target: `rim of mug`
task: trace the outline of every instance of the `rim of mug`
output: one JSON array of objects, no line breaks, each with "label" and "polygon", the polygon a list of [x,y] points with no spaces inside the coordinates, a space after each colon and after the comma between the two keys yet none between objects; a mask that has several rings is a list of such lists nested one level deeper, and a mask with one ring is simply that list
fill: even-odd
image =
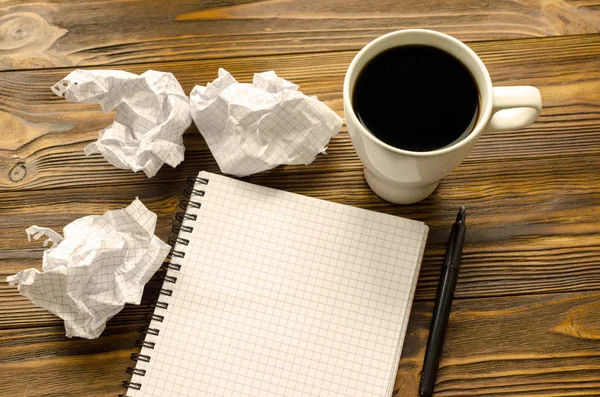
[{"label": "rim of mug", "polygon": [[[343,99],[344,107],[350,110],[350,115],[355,125],[365,133],[363,134],[376,143],[391,151],[401,154],[418,157],[426,157],[444,154],[457,149],[468,144],[480,135],[490,118],[493,104],[491,98],[488,102],[486,107],[482,110],[475,127],[465,138],[449,146],[434,150],[421,152],[402,149],[389,145],[378,138],[367,128],[363,125],[355,114],[350,95],[350,76],[360,59],[374,46],[383,41],[387,41],[399,36],[412,33],[416,33],[435,36],[451,42],[467,53],[482,71],[486,89],[490,98],[493,95],[491,78],[487,69],[481,60],[473,50],[461,41],[451,36],[444,33],[428,29],[405,29],[388,33],[375,39],[362,48],[354,57],[349,66],[345,76],[343,90]],[[482,89],[478,83],[478,88],[480,95],[480,107],[482,104],[481,93]],[[463,64],[473,74],[472,68]],[[380,52],[370,57],[371,59]],[[348,114],[344,116],[348,119]],[[385,49],[393,48],[392,46]],[[413,44],[420,44],[416,42]]]}]

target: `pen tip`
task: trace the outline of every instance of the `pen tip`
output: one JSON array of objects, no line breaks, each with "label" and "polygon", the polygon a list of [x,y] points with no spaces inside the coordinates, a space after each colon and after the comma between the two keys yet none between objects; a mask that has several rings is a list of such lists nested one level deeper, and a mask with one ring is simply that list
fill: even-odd
[{"label": "pen tip", "polygon": [[457,215],[456,222],[457,223],[464,223],[466,219],[466,209],[465,205],[462,205]]}]

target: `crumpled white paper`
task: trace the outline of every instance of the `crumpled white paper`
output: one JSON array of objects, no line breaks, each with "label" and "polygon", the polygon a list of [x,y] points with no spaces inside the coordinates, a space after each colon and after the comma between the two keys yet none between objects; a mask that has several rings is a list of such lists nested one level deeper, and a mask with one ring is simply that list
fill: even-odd
[{"label": "crumpled white paper", "polygon": [[270,71],[254,75],[253,84],[239,83],[225,69],[219,69],[219,77],[205,87],[196,85],[190,95],[190,101],[192,116],[196,125],[206,141],[222,172],[241,177],[276,167],[281,164],[310,164],[318,153],[325,153],[326,146],[331,138],[339,132],[343,121],[339,116],[315,97],[308,97],[298,90],[298,86],[277,76],[274,71]]},{"label": "crumpled white paper", "polygon": [[185,130],[191,123],[189,100],[173,74],[149,70],[140,75],[114,70],[75,70],[51,88],[55,94],[73,102],[98,103],[104,112],[116,111],[114,123],[100,131],[98,140],[83,148],[86,155],[100,153],[109,162],[120,169],[130,169],[136,172],[142,170],[149,178],[155,175],[165,162],[175,168],[184,158],[184,148],[182,136]]},{"label": "crumpled white paper", "polygon": [[26,230],[27,236],[36,239],[46,235],[53,246],[43,252],[42,272],[36,269],[27,269],[7,278],[10,285],[18,284],[19,292],[37,305],[48,310],[64,320],[67,337],[75,336],[90,339],[97,338],[104,330],[106,322],[123,308],[125,303],[140,304],[144,287],[169,253],[170,246],[154,235],[157,216],[146,208],[139,199],[135,199],[129,206],[123,209],[107,211],[102,215],[87,216],[74,221],[64,227],[64,237],[50,229],[34,226]]}]

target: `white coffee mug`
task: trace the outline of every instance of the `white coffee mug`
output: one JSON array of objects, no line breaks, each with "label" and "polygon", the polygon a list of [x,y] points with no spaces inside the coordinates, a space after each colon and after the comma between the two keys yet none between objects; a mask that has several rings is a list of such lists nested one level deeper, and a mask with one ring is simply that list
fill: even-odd
[{"label": "white coffee mug", "polygon": [[[514,129],[526,126],[534,122],[541,111],[542,103],[539,90],[531,86],[493,87],[488,71],[479,57],[467,45],[452,37],[436,31],[420,29],[409,29],[390,33],[380,37],[369,43],[355,56],[348,69],[344,80],[343,97],[344,110],[348,132],[355,149],[364,166],[364,173],[367,181],[372,190],[383,199],[397,204],[410,204],[426,198],[435,190],[441,179],[458,166],[471,150],[483,132]],[[475,80],[480,94],[479,115],[473,130],[449,145],[437,150],[422,152],[408,151],[391,146],[378,139],[359,121],[354,111],[352,101],[355,82],[362,68],[376,55],[392,47],[417,44],[437,47],[458,59],[467,67]]]}]

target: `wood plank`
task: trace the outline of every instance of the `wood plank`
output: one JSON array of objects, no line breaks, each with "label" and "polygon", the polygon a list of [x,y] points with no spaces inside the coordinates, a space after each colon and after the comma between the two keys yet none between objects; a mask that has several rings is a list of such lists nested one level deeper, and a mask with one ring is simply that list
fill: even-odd
[{"label": "wood plank", "polygon": [[[454,304],[436,388],[436,396],[534,396],[596,395],[600,384],[600,351],[597,344],[600,339],[600,319],[597,315],[600,305],[600,291],[590,293],[541,295],[478,299],[458,299]],[[110,321],[104,334],[97,340],[66,339],[59,326],[30,329],[0,331],[0,355],[3,375],[12,381],[0,386],[0,390],[25,390],[36,396],[80,395],[93,396],[113,396],[123,390],[119,385],[124,375],[123,371],[130,363],[128,359],[136,336],[135,330],[128,325],[114,323],[121,314]],[[416,395],[433,303],[428,301],[414,303],[396,382],[394,395]],[[36,373],[36,376],[22,376],[23,373]]]},{"label": "wood plank", "polygon": [[[523,130],[489,134],[484,134],[466,162],[537,160],[600,153],[600,129],[600,98],[596,94],[600,89],[600,35],[520,40],[472,44],[473,49],[481,55],[497,85],[514,85],[531,84],[540,87],[544,102],[543,113],[535,124]],[[0,189],[54,188],[71,186],[139,184],[145,177],[114,168],[99,155],[85,157],[82,152],[84,146],[97,138],[97,132],[112,122],[113,115],[100,112],[99,106],[70,103],[52,93],[48,88],[67,74],[69,70],[42,70],[0,73],[0,118],[7,127],[0,132]],[[250,81],[253,73],[274,68],[282,77],[298,83],[305,94],[316,95],[338,113],[342,115],[342,83],[346,68],[353,56],[353,51],[323,54],[284,55],[267,57],[136,65],[125,68],[138,74],[150,68],[174,72],[187,93],[197,83],[203,84],[215,78],[218,67],[225,67],[241,81]],[[212,158],[206,155],[204,143],[194,125],[188,130],[185,168],[193,161],[196,169],[214,166]],[[342,134],[331,143],[328,159],[345,160],[336,163],[338,167],[357,166],[356,158],[346,134]],[[166,166],[149,183],[164,182],[166,174],[173,171]],[[323,159],[323,170],[336,165]]]},{"label": "wood plank", "polygon": [[[454,302],[436,386],[436,396],[568,396],[598,395],[600,383],[600,351],[597,344],[600,338],[599,291],[586,294],[560,294],[460,300]],[[419,375],[424,355],[432,309],[432,303],[414,304],[396,383],[395,392],[400,396],[417,395]]]},{"label": "wood plank", "polygon": [[[487,64],[496,84],[534,84],[541,88],[546,108],[537,124],[521,131],[485,135],[469,158],[444,180],[432,197],[414,206],[395,206],[376,198],[363,181],[360,164],[345,132],[333,139],[327,156],[321,156],[311,165],[281,167],[246,179],[251,182],[425,221],[432,227],[395,388],[395,395],[415,395],[448,227],[460,202],[469,206],[469,233],[437,391],[439,396],[532,396],[597,395],[600,384],[599,262],[600,240],[600,149],[599,75],[600,35],[584,36],[471,44]],[[186,135],[186,161],[176,169],[165,168],[154,178],[114,168],[98,156],[84,157],[81,151],[112,118],[94,106],[70,104],[52,95],[47,88],[69,70],[0,72],[0,118],[6,127],[0,132],[0,222],[4,232],[0,244],[0,279],[28,267],[39,267],[42,253],[41,242],[28,243],[22,229],[34,223],[58,229],[78,217],[124,206],[137,195],[159,216],[158,235],[166,239],[185,179],[201,169],[218,170],[201,136],[192,126]],[[112,396],[124,390],[119,386],[136,336],[135,331],[148,309],[129,305],[110,321],[103,337],[93,341],[65,338],[61,320],[30,304],[13,288],[0,281],[0,372],[12,381],[0,386],[0,394],[61,395]],[[300,84],[303,92],[316,94],[341,115],[341,81],[352,50],[330,54],[305,54],[131,65],[126,69],[139,73],[151,67],[176,73],[187,93],[195,83],[212,80],[218,66],[224,66],[245,82],[253,72],[273,68],[282,76]]]},{"label": "wood plank", "polygon": [[[598,148],[598,98],[584,92],[587,79],[599,75],[590,56],[600,49],[600,36],[542,40],[542,46],[529,40],[491,44],[482,42],[484,53],[498,51],[513,56],[511,62],[519,63],[527,56],[537,59],[538,71],[528,69],[522,72],[535,79],[549,95],[549,110],[535,126],[512,134],[491,134],[484,136],[471,156],[454,172],[444,179],[438,190],[428,199],[414,206],[394,206],[379,199],[369,190],[362,176],[361,166],[345,133],[333,139],[327,156],[321,156],[311,165],[282,167],[247,178],[251,182],[330,200],[426,221],[432,229],[416,298],[420,300],[433,298],[449,224],[459,204],[469,205],[471,228],[462,279],[470,287],[456,291],[459,297],[500,296],[529,293],[588,291],[598,286],[598,228],[600,197],[596,188],[600,183]],[[4,165],[37,144],[41,147],[26,158],[27,176],[20,182],[4,182],[5,191],[0,194],[0,209],[6,237],[0,241],[3,274],[8,275],[28,267],[39,267],[40,243],[27,243],[22,230],[34,223],[59,230],[75,218],[125,206],[137,195],[159,216],[158,235],[165,240],[186,179],[201,169],[218,170],[201,136],[192,128],[186,136],[187,160],[176,169],[166,167],[154,179],[114,168],[98,156],[86,158],[81,153],[77,135],[69,133],[48,133],[16,150],[6,149],[2,152]],[[85,108],[76,116],[83,134],[96,135],[95,131],[85,132],[90,124],[96,122],[98,111],[51,98],[52,107],[39,114],[64,121],[64,114],[54,115],[56,106]],[[31,309],[15,320],[13,311],[1,319],[4,326],[25,326],[32,317],[44,325],[49,321],[43,310]],[[554,68],[545,61],[550,59],[562,64],[569,60],[560,84],[544,82],[543,74]],[[330,96],[332,80],[320,88],[307,82],[312,92]],[[24,307],[29,304],[6,286],[6,297]],[[289,74],[297,57],[273,57],[287,66]],[[50,72],[7,73],[3,75],[46,76]],[[554,90],[569,84],[573,90],[564,89],[566,96],[553,96]],[[585,109],[589,118],[569,116],[577,109]],[[23,108],[34,109],[36,105],[17,99]],[[555,125],[549,133],[546,125]],[[28,88],[21,83],[20,90]]]},{"label": "wood plank", "polygon": [[131,378],[124,370],[133,363],[129,359],[130,353],[140,351],[133,344],[138,334],[134,327],[130,326],[109,327],[101,337],[95,340],[69,339],[64,336],[64,327],[51,327],[0,331],[0,363],[3,375],[7,381],[0,385],[0,394],[5,395],[60,397],[67,396],[113,397],[126,390],[120,386],[122,380]]},{"label": "wood plank", "polygon": [[[532,163],[523,161],[503,162],[491,161],[480,164],[474,161],[463,165],[446,178],[430,198],[413,206],[397,206],[377,198],[366,185],[359,164],[349,170],[314,171],[320,161],[308,167],[289,167],[260,174],[246,179],[256,183],[333,201],[419,220],[427,223],[431,228],[415,299],[419,301],[434,299],[450,225],[460,204],[466,203],[469,210],[469,226],[461,274],[461,284],[455,293],[458,298],[492,297],[559,292],[581,292],[597,290],[600,280],[600,195],[596,187],[600,185],[600,159],[592,155],[569,159],[551,158],[540,162],[532,169]],[[172,182],[148,183],[125,185],[117,189],[104,187],[100,196],[96,187],[55,189],[48,195],[45,190],[0,193],[0,202],[5,234],[0,244],[0,279],[29,267],[41,267],[42,242],[27,242],[23,229],[33,224],[50,227],[60,232],[67,223],[81,216],[103,213],[107,209],[125,207],[136,195],[153,211],[158,214],[157,235],[164,240],[168,238],[186,178],[174,174]],[[19,296],[15,288],[0,284],[0,295],[7,308],[0,311],[0,328],[31,326],[32,322],[46,325],[51,317]],[[198,170],[192,167],[187,175],[194,175]]]},{"label": "wood plank", "polygon": [[136,351],[135,340],[140,337],[139,328],[148,324],[140,318],[135,321],[127,317],[125,312],[121,312],[112,319],[100,338],[92,340],[77,338],[67,338],[62,324],[43,326],[32,328],[8,329],[0,331],[0,350],[2,354],[0,358],[0,365],[30,361],[34,359],[50,359],[60,357],[109,353],[120,350]]},{"label": "wood plank", "polygon": [[325,51],[356,50],[381,34],[400,29],[425,27],[445,32],[467,41],[554,36],[600,32],[600,2],[591,0],[543,0],[488,2],[469,0],[442,2],[434,0],[401,2],[390,0],[376,2],[303,0],[299,1],[222,1],[198,2],[190,0],[156,1],[122,1],[72,2],[68,1],[27,3],[16,0],[2,2],[0,26],[2,32],[0,69],[25,69],[93,65],[117,65],[156,61],[190,60]]}]

